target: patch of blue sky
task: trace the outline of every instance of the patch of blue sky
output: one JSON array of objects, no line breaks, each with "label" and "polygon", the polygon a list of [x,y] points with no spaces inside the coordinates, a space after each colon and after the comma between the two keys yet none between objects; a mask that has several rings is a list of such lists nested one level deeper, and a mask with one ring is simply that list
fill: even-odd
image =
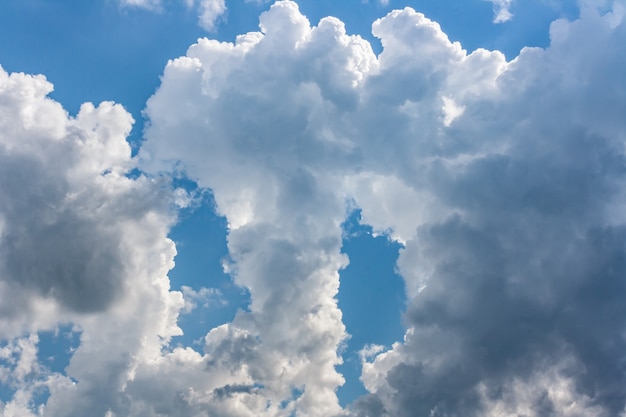
[{"label": "patch of blue sky", "polygon": [[[291,391],[291,398],[288,400],[283,401],[280,405],[280,409],[285,409],[289,403],[291,401],[296,400],[300,398],[304,392],[302,389],[297,388],[293,388]],[[296,413],[292,413],[290,416],[294,414]]]},{"label": "patch of blue sky", "polygon": [[51,97],[63,104],[70,114],[76,114],[81,104],[88,101],[95,103],[110,100],[123,104],[126,109],[132,113],[136,121],[130,140],[136,148],[141,139],[143,120],[141,113],[147,100],[159,86],[159,79],[167,60],[184,54],[189,45],[205,34],[197,25],[197,16],[194,11],[187,9],[182,2],[170,2],[161,14],[139,9],[120,9],[116,2],[104,1],[64,0],[60,1],[26,0],[5,0],[0,6],[0,38],[11,41],[0,42],[0,64],[8,71],[44,74],[56,87]]},{"label": "patch of blue sky", "polygon": [[[177,245],[176,267],[169,274],[172,290],[182,290],[184,285],[198,292],[203,288],[212,289],[214,296],[205,301],[199,301],[196,308],[189,313],[180,315],[179,324],[185,335],[176,337],[172,341],[173,346],[180,345],[189,346],[201,352],[201,346],[197,343],[209,330],[222,324],[231,322],[238,310],[246,310],[250,301],[249,291],[234,284],[231,276],[224,273],[221,262],[228,257],[226,237],[227,233],[226,220],[215,213],[215,204],[210,192],[199,192],[196,203],[180,212],[180,222],[171,230],[170,237]],[[189,191],[193,191],[195,185],[190,181],[181,180],[176,185],[183,186]]]},{"label": "patch of blue sky", "polygon": [[[80,332],[75,330],[70,324],[59,326],[56,330],[38,332],[38,337],[36,358],[39,365],[39,369],[34,369],[29,373],[25,375],[23,381],[16,385],[16,381],[8,379],[4,380],[0,379],[0,401],[9,401],[17,391],[17,387],[23,385],[30,386],[34,391],[30,406],[34,410],[37,406],[46,402],[50,394],[46,386],[41,383],[49,373],[59,373],[66,376],[65,371],[75,350],[80,345]],[[13,370],[19,365],[21,352],[14,350],[11,355],[0,356],[0,367]],[[0,350],[10,345],[6,342],[0,342]]]},{"label": "patch of blue sky", "polygon": [[65,375],[65,370],[68,365],[75,350],[80,344],[80,336],[81,332],[74,329],[72,325],[62,325],[53,331],[39,332],[38,335],[39,339],[37,355],[38,362],[49,371]]},{"label": "patch of blue sky", "polygon": [[394,342],[401,341],[404,333],[401,317],[406,305],[404,283],[401,277],[395,273],[395,264],[402,246],[383,235],[374,236],[371,226],[361,224],[361,210],[354,210],[343,224],[344,236],[342,251],[349,256],[350,262],[347,268],[341,271],[338,304],[343,314],[343,321],[350,336],[343,354],[344,363],[337,368],[343,375],[346,382],[338,391],[339,400],[344,406],[366,392],[359,378],[361,371],[361,359],[358,352],[368,345],[379,345],[390,347]]},{"label": "patch of blue sky", "polygon": [[43,415],[43,409],[45,409],[45,405],[50,397],[50,391],[48,387],[44,385],[39,385],[35,390],[31,398],[29,406],[32,412],[36,415]]}]

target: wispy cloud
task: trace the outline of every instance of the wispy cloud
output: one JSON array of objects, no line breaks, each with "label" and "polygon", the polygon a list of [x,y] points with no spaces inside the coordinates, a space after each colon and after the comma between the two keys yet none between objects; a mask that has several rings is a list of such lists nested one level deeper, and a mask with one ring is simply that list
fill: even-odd
[{"label": "wispy cloud", "polygon": [[508,21],[512,19],[513,15],[510,10],[515,0],[487,0],[492,3],[494,10],[494,18],[493,23],[503,23]]},{"label": "wispy cloud", "polygon": [[161,10],[163,4],[161,0],[119,0],[120,5],[124,7],[131,7],[142,8],[155,11]]},{"label": "wispy cloud", "polygon": [[[204,29],[210,32],[214,32],[221,18],[223,19],[227,11],[226,0],[181,0],[190,8],[196,7],[198,12],[198,24]],[[161,11],[164,6],[162,0],[119,0],[121,6],[126,7],[130,7],[141,8],[153,11]]]}]

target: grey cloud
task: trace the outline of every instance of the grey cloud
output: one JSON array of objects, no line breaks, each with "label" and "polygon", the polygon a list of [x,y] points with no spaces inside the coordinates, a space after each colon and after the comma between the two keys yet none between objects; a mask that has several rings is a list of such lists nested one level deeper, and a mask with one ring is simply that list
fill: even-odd
[{"label": "grey cloud", "polygon": [[71,188],[64,178],[55,177],[46,172],[47,167],[32,158],[22,158],[5,154],[0,170],[0,195],[5,196],[0,203],[0,209],[6,221],[0,246],[0,257],[4,270],[2,279],[16,285],[36,290],[43,297],[53,297],[70,309],[83,312],[104,310],[119,294],[122,281],[122,255],[118,240],[97,221],[80,215],[67,206],[65,199]]},{"label": "grey cloud", "polygon": [[29,235],[14,233],[9,230],[0,249],[6,257],[5,266],[10,271],[7,278],[27,287],[33,287],[43,296],[51,296],[59,300],[62,305],[79,312],[89,312],[105,310],[119,295],[122,286],[123,268],[121,261],[120,248],[115,240],[107,244],[97,225],[74,218],[70,214],[51,225],[37,230],[31,227]]},{"label": "grey cloud", "polygon": [[368,394],[360,397],[355,400],[350,406],[350,410],[355,417],[388,417],[389,415],[386,411],[382,402],[376,395],[372,394]]},{"label": "grey cloud", "polygon": [[217,388],[213,390],[213,395],[217,396],[218,398],[222,398],[230,396],[238,393],[251,394],[258,388],[253,385],[225,385],[225,386]]},{"label": "grey cloud", "polygon": [[[553,39],[561,29],[569,31],[546,50],[526,50],[499,76],[498,108],[485,114],[484,99],[466,103],[465,113],[453,122],[453,134],[470,143],[434,159],[422,171],[426,178],[403,177],[415,187],[426,187],[455,215],[439,222],[421,225],[400,256],[399,268],[414,296],[406,314],[407,340],[398,353],[404,359],[386,369],[381,356],[380,368],[386,375],[386,388],[379,392],[393,415],[481,416],[498,414],[495,408],[516,414],[521,408],[533,416],[621,415],[626,405],[626,392],[623,387],[624,313],[621,301],[625,293],[624,268],[624,227],[621,219],[614,219],[612,205],[621,205],[625,170],[623,140],[626,128],[614,112],[623,110],[625,103],[606,91],[606,99],[612,103],[605,118],[594,110],[605,105],[604,94],[608,79],[618,90],[626,83],[623,73],[623,49],[616,46],[625,39],[623,23],[609,32],[607,20],[592,13],[573,23],[558,22],[553,28]],[[528,393],[529,386],[540,386],[545,372],[554,372],[566,387],[567,401],[548,385],[543,391]],[[526,393],[512,391],[523,385]],[[596,57],[589,61],[586,48]],[[576,42],[584,36],[584,47]]]},{"label": "grey cloud", "polygon": [[[77,128],[75,137],[62,109],[44,98],[46,86],[19,74],[9,76],[4,72],[2,82],[9,86],[3,90],[2,108],[6,114],[18,113],[15,118],[3,120],[0,126],[2,139],[0,143],[0,213],[3,223],[0,245],[0,263],[1,279],[12,285],[33,289],[43,297],[52,297],[71,310],[86,312],[104,310],[119,294],[122,282],[123,258],[118,235],[99,219],[85,212],[85,197],[90,198],[89,193],[80,189],[93,180],[93,172],[83,171],[81,149],[73,146],[75,141],[88,148],[101,132],[95,131],[79,136],[80,132]],[[34,97],[19,96],[21,84],[27,89],[29,83],[33,84]],[[98,169],[99,159],[115,153],[113,149],[96,156],[92,166]],[[85,174],[84,185],[75,183],[73,170]],[[113,156],[107,168],[113,169],[117,162]],[[111,135],[118,129],[112,126]]]},{"label": "grey cloud", "polygon": [[60,104],[47,97],[53,86],[43,77],[17,73],[8,74],[0,67],[0,300],[0,338],[14,344],[24,333],[35,339],[37,332],[69,324],[80,332],[80,342],[64,372],[49,372],[38,360],[36,343],[28,352],[35,368],[44,370],[35,382],[20,379],[19,369],[12,370],[3,377],[3,383],[16,386],[17,391],[5,406],[6,413],[29,416],[33,405],[46,389],[50,394],[45,411],[57,416],[105,415],[109,411],[125,416],[132,408],[132,401],[122,392],[137,365],[153,352],[159,352],[180,329],[176,325],[177,313],[185,306],[182,294],[169,291],[168,270],[173,267],[174,245],[166,236],[174,217],[173,208],[176,200],[167,181],[142,176],[130,178],[125,175],[135,165],[126,138],[132,125],[132,117],[119,105],[105,101],[96,107],[86,102],[75,117],[70,117]]}]

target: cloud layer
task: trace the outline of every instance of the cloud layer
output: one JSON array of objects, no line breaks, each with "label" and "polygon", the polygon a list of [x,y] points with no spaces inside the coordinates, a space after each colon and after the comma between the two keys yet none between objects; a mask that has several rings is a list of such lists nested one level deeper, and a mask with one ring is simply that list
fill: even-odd
[{"label": "cloud layer", "polygon": [[[43,77],[0,72],[0,337],[0,383],[13,391],[12,401],[0,404],[0,415],[42,415],[32,400],[47,392],[46,414],[57,416],[394,416],[581,416],[612,417],[624,414],[626,399],[624,380],[626,265],[624,202],[626,115],[626,27],[623,1],[608,7],[582,6],[579,20],[553,22],[549,48],[526,48],[510,63],[499,51],[466,51],[449,40],[438,24],[409,8],[394,11],[372,25],[384,49],[377,57],[366,40],[346,34],[343,22],[329,17],[312,26],[293,1],[279,1],[260,17],[260,31],[239,36],[234,44],[202,39],[165,67],[161,86],[147,104],[148,125],[138,159],[132,158],[126,139],[133,120],[119,104],[85,104],[74,118],[47,96],[52,87]],[[391,347],[364,346],[362,380],[369,393],[344,410],[335,393],[344,380],[335,368],[347,335],[336,299],[340,271],[350,261],[341,253],[342,223],[355,203],[362,209],[363,221],[405,245],[396,266],[404,279],[409,302],[404,340]],[[237,284],[250,289],[251,307],[206,335],[201,351],[169,345],[171,337],[180,334],[177,316],[220,294],[211,289],[170,291],[168,276],[176,250],[167,236],[180,196],[161,175],[182,172],[213,192],[217,211],[227,219],[229,259],[223,264]],[[37,360],[38,332],[69,323],[81,341],[64,372],[52,372]],[[137,166],[152,177],[130,175]]]},{"label": "cloud layer", "polygon": [[[202,40],[167,66],[160,89],[147,105],[151,122],[143,152],[147,169],[169,169],[159,161],[170,160],[215,193],[218,209],[231,223],[229,242],[235,280],[251,288],[255,328],[245,327],[258,337],[260,351],[268,345],[284,359],[298,357],[293,344],[273,346],[274,331],[297,336],[317,302],[331,302],[337,289],[330,269],[323,277],[303,264],[277,260],[277,252],[295,260],[318,253],[320,265],[333,266],[322,258],[338,255],[339,245],[317,246],[335,237],[346,199],[354,199],[363,211],[364,221],[406,244],[398,263],[411,302],[406,315],[406,340],[364,362],[363,381],[371,394],[353,404],[354,415],[494,416],[502,414],[615,416],[624,410],[625,394],[622,381],[624,268],[623,190],[625,125],[624,70],[622,3],[617,3],[607,12],[584,6],[579,21],[555,21],[551,28],[551,46],[545,50],[529,48],[509,63],[500,52],[478,50],[469,54],[457,43],[451,43],[436,23],[410,9],[393,12],[373,24],[373,32],[382,41],[383,51],[377,58],[366,41],[346,34],[341,22],[329,17],[313,28],[292,2],[279,2],[261,18],[261,32],[244,35],[234,44]],[[315,316],[316,327],[335,335],[311,357],[338,346],[341,336],[338,314]],[[302,415],[328,415],[297,403]],[[324,380],[327,393],[336,389],[338,378]],[[314,293],[303,276],[316,277],[318,291]],[[316,402],[330,404],[332,396],[315,396]],[[282,308],[292,312],[290,320],[280,319]],[[314,297],[303,299],[296,295],[301,288]],[[272,383],[251,378],[264,386],[260,393]]]}]

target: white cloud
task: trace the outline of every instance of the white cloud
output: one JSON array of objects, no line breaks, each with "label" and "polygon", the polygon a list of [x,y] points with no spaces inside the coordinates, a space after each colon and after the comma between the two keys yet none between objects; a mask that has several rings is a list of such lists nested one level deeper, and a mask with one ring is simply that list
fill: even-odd
[{"label": "white cloud", "polygon": [[452,122],[458,117],[462,115],[465,109],[463,106],[458,106],[453,99],[446,97],[442,97],[443,105],[442,107],[443,117],[444,126],[449,127]]},{"label": "white cloud", "polygon": [[515,0],[487,0],[492,3],[494,11],[494,18],[493,23],[503,23],[508,21],[512,19],[513,15],[510,10]]},{"label": "white cloud", "polygon": [[[159,89],[146,105],[149,123],[139,165],[156,175],[181,166],[203,187],[212,188],[218,210],[229,222],[227,269],[237,283],[250,289],[251,308],[206,334],[203,352],[169,346],[170,337],[180,334],[178,314],[216,295],[209,290],[170,291],[167,272],[173,265],[175,246],[166,236],[174,218],[170,205],[185,199],[157,179],[125,177],[136,165],[125,139],[133,120],[121,106],[111,103],[85,104],[75,118],[47,96],[52,87],[42,76],[0,73],[0,335],[3,339],[1,378],[18,389],[10,402],[0,405],[3,414],[37,415],[28,403],[40,386],[50,391],[45,413],[56,416],[104,415],[109,416],[333,416],[488,415],[523,413],[531,417],[557,412],[566,416],[620,416],[626,403],[622,371],[626,258],[623,210],[626,180],[624,170],[626,33],[618,5],[607,15],[589,6],[576,22],[555,22],[549,49],[527,48],[511,63],[500,53],[478,50],[470,54],[448,39],[437,24],[409,8],[393,12],[372,25],[384,48],[378,58],[364,39],[346,34],[342,21],[328,17],[313,28],[292,1],[281,1],[261,16],[261,32],[240,36],[234,44],[203,39],[166,66]],[[404,278],[409,301],[405,339],[389,349],[371,345],[362,350],[363,381],[369,392],[346,411],[337,404],[336,389],[344,381],[335,369],[346,334],[336,300],[340,270],[348,263],[340,245],[347,201],[357,201],[365,221],[404,244],[397,267]],[[54,327],[71,322],[80,333],[80,344],[64,374],[48,372],[36,363],[37,331]]]},{"label": "white cloud", "polygon": [[[252,296],[251,313],[241,313],[233,323],[212,332],[206,340],[211,372],[221,373],[239,363],[245,364],[237,378],[226,383],[239,386],[259,385],[259,389],[213,400],[210,406],[229,409],[244,396],[250,407],[246,414],[254,415],[279,413],[281,404],[287,404],[284,413],[296,408],[304,415],[331,415],[340,411],[335,391],[342,379],[334,367],[341,362],[336,352],[345,335],[335,296],[338,289],[338,270],[346,264],[341,250],[341,223],[345,214],[343,196],[330,186],[333,173],[322,179],[313,167],[316,161],[324,164],[329,151],[336,150],[337,159],[344,159],[349,152],[330,128],[324,137],[317,137],[317,120],[322,121],[338,108],[330,100],[351,106],[355,104],[354,88],[363,81],[363,74],[376,61],[370,47],[364,40],[345,35],[343,24],[335,19],[326,19],[314,30],[292,2],[279,2],[260,18],[263,34],[250,34],[239,38],[236,45],[203,40],[189,49],[189,56],[171,62],[166,69],[160,90],[149,102],[147,112],[151,118],[151,129],[147,134],[149,144],[141,151],[148,167],[167,153],[171,159],[182,159],[190,175],[213,190],[218,210],[225,215],[231,227],[228,239],[232,271],[237,283],[248,287]],[[178,146],[165,139],[180,129],[187,130],[186,143]],[[320,84],[301,85],[297,79],[320,79]],[[182,107],[171,109],[170,102],[178,102]],[[301,395],[294,395],[295,388],[304,390]],[[234,72],[241,72],[241,77],[231,77]]]},{"label": "white cloud", "polygon": [[[124,174],[135,165],[126,137],[132,125],[132,118],[121,106],[105,102],[96,107],[89,103],[83,105],[76,117],[69,117],[60,104],[46,97],[53,87],[42,77],[17,73],[9,74],[0,68],[0,213],[3,225],[0,237],[0,338],[15,347],[19,359],[2,379],[16,390],[12,400],[3,405],[5,415],[26,415],[32,397],[45,388],[51,393],[45,412],[57,416],[103,414],[110,408],[119,408],[119,393],[137,362],[160,353],[163,344],[180,331],[176,325],[177,312],[183,307],[182,294],[170,291],[166,272],[173,266],[174,244],[165,236],[174,218],[170,202],[175,200],[167,182],[143,177],[129,179]],[[36,362],[36,332],[43,330],[52,330],[62,323],[73,323],[81,332],[81,340],[64,375],[45,371]],[[35,335],[27,339],[20,336],[25,333]]]},{"label": "white cloud", "polygon": [[[214,191],[218,210],[230,221],[229,248],[235,281],[251,289],[252,309],[207,336],[206,356],[212,372],[219,373],[234,363],[239,364],[222,390],[208,389],[207,410],[229,410],[245,398],[245,415],[280,413],[263,409],[261,397],[308,415],[326,415],[338,411],[334,391],[341,380],[333,370],[344,334],[335,302],[338,269],[345,265],[339,251],[339,236],[345,199],[354,199],[362,209],[364,220],[406,244],[397,263],[410,299],[405,340],[364,363],[363,380],[371,394],[353,404],[354,415],[495,415],[503,410],[540,415],[552,407],[579,404],[567,414],[618,415],[626,402],[618,365],[621,361],[623,318],[623,226],[610,214],[623,205],[623,175],[624,102],[624,25],[617,12],[605,17],[590,8],[579,21],[555,23],[552,46],[547,49],[527,48],[511,63],[501,53],[478,50],[468,55],[458,43],[451,43],[438,25],[411,9],[395,11],[373,24],[374,34],[381,39],[383,51],[377,58],[365,40],[345,35],[342,22],[327,18],[313,28],[292,2],[279,2],[261,18],[262,33],[246,34],[234,44],[202,40],[166,67],[161,88],[147,104],[151,123],[141,155],[145,167],[155,172],[166,170],[171,162],[180,161],[192,178]],[[291,398],[291,389],[305,387],[302,398]],[[602,390],[586,389],[588,382]]]},{"label": "white cloud", "polygon": [[198,0],[199,4],[198,6],[199,10],[199,23],[201,27],[208,31],[213,31],[216,29],[216,25],[219,19],[223,17],[227,10],[225,0]]}]

